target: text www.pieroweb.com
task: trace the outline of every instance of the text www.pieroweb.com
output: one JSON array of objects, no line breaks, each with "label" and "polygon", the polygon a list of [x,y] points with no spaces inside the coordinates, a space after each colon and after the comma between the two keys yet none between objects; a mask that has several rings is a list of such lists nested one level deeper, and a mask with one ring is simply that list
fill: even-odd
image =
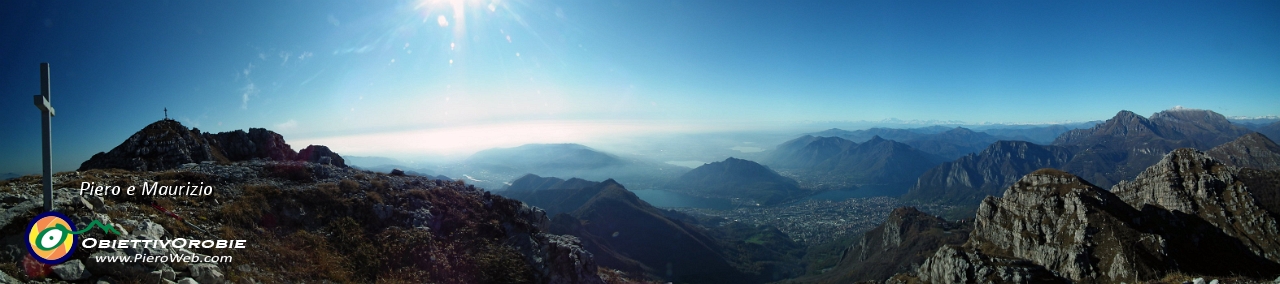
[{"label": "text www.pieroweb.com", "polygon": [[104,255],[92,256],[98,263],[121,263],[144,262],[177,262],[200,263],[224,263],[232,261],[232,256],[214,256],[192,255],[179,254],[161,255],[154,255],[137,254],[133,255]]}]

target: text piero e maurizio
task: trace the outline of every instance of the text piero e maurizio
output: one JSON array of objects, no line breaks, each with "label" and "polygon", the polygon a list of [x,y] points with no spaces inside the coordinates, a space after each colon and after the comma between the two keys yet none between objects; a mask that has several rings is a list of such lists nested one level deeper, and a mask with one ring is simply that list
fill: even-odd
[{"label": "text piero e maurizio", "polygon": [[119,186],[112,186],[96,185],[92,182],[81,182],[80,195],[136,195],[161,196],[203,196],[212,195],[214,186],[206,185],[202,182],[196,185],[189,183],[185,185],[162,185],[158,182],[143,182],[140,189],[136,186],[129,186],[123,189]]}]

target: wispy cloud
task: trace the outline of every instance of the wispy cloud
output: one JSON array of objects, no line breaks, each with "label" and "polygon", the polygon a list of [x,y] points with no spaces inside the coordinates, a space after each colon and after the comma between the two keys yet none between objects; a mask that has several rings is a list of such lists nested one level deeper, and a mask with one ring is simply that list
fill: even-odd
[{"label": "wispy cloud", "polygon": [[327,21],[331,24],[336,27],[341,25],[340,21],[332,14],[329,14],[327,18]]},{"label": "wispy cloud", "polygon": [[303,52],[298,56],[298,60],[304,60],[310,57],[314,56],[315,55],[311,52]]},{"label": "wispy cloud", "polygon": [[292,53],[290,52],[283,52],[283,51],[279,53],[279,56],[282,60],[281,64],[282,66],[286,64],[292,56]]},{"label": "wispy cloud", "polygon": [[256,96],[260,91],[256,86],[253,81],[250,75],[255,67],[251,62],[246,68],[244,68],[240,74],[237,74],[237,82],[240,77],[243,77],[247,83],[244,87],[240,89],[241,105],[241,109],[247,109],[247,105],[249,101],[252,96]]},{"label": "wispy cloud", "polygon": [[282,130],[291,130],[297,127],[298,126],[298,122],[297,121],[293,119],[289,119],[288,121],[281,123],[275,124],[274,126],[275,130],[279,131]]},{"label": "wispy cloud", "polygon": [[241,91],[242,102],[241,109],[247,109],[247,104],[251,96],[255,96],[259,91],[259,90],[254,83],[250,82],[244,87]]},{"label": "wispy cloud", "polygon": [[356,48],[350,48],[335,50],[333,53],[334,55],[350,53],[355,53],[359,54],[368,52],[374,49],[374,45],[366,45]]}]

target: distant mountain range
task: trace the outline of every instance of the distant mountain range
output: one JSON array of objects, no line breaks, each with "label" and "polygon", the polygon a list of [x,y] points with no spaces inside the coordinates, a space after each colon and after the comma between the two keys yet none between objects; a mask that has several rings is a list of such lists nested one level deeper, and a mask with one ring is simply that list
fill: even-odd
[{"label": "distant mountain range", "polygon": [[[1073,130],[1062,135],[1050,147],[1024,142],[1002,141],[977,154],[967,156],[941,165],[923,174],[903,199],[919,201],[940,201],[976,209],[977,202],[988,195],[999,196],[1000,192],[1022,176],[1041,168],[1058,168],[1079,176],[1101,187],[1109,187],[1120,181],[1133,178],[1142,170],[1158,161],[1162,156],[1178,148],[1190,148],[1206,150],[1251,133],[1248,129],[1232,124],[1219,114],[1204,110],[1179,109],[1158,112],[1148,119],[1128,111],[1121,111],[1113,118],[1092,128]],[[1262,136],[1250,136],[1253,142],[1241,141],[1257,149],[1268,149]],[[1252,159],[1263,159],[1264,153],[1248,154],[1237,150],[1229,155],[1243,160],[1248,155],[1262,155]]]},{"label": "distant mountain range", "polygon": [[803,183],[819,189],[838,189],[875,188],[882,191],[887,195],[895,196],[903,193],[919,175],[929,169],[945,160],[941,157],[918,150],[909,145],[875,136],[863,143],[858,143],[838,137],[818,137],[808,135],[780,144],[770,155],[766,163],[780,171],[790,172]]},{"label": "distant mountain range", "polygon": [[[864,130],[849,131],[834,128],[819,132],[807,134],[812,136],[825,137],[838,137],[859,143],[869,140],[876,135],[885,139],[898,141],[929,153],[952,159],[982,150],[989,144],[999,140],[1008,140],[1025,141],[1043,144],[1049,144],[1060,135],[1076,128],[1060,125],[1047,125],[1049,126],[992,128],[981,131],[977,131],[962,127],[949,128],[941,126],[935,126],[906,129],[882,128],[872,128]],[[1093,124],[1080,124],[1072,127],[1085,126],[1093,126]]]},{"label": "distant mountain range", "polygon": [[[583,247],[590,251],[599,265],[673,282],[702,283],[758,283],[779,280],[795,276],[803,270],[797,260],[803,249],[775,229],[760,228],[748,236],[769,239],[768,247],[747,243],[746,239],[724,239],[713,236],[727,233],[716,233],[696,224],[696,219],[678,212],[661,210],[640,199],[615,181],[593,182],[577,179],[566,180],[528,175],[512,183],[512,187],[500,194],[542,208],[553,215],[550,231],[554,234],[568,234],[581,238]],[[557,188],[562,186],[578,188]]]},{"label": "distant mountain range", "polygon": [[900,142],[911,146],[921,151],[949,159],[953,159],[971,153],[979,151],[987,145],[1000,139],[984,132],[976,132],[966,128],[958,127],[936,132],[940,127],[927,127],[914,129],[900,129],[874,128],[865,130],[849,131],[837,129],[830,129],[825,131],[809,134],[813,136],[824,137],[837,137],[859,143],[865,142],[877,137]]},{"label": "distant mountain range", "polygon": [[1069,148],[1076,155],[1061,168],[1104,188],[1134,177],[1142,170],[1158,161],[1163,156],[1177,148],[1192,148],[1203,151],[1235,139],[1253,131],[1232,124],[1223,116],[1212,111],[1189,109],[1174,109],[1156,113],[1149,119],[1128,111],[1122,111],[1104,123],[1089,129],[1074,130],[1061,135],[1052,145]]},{"label": "distant mountain range", "polygon": [[723,161],[706,164],[692,170],[673,180],[667,185],[667,189],[674,191],[686,192],[696,195],[720,198],[737,198],[751,200],[760,205],[774,205],[806,196],[813,192],[801,189],[797,181],[780,175],[767,167],[751,161],[731,157]]},{"label": "distant mountain range", "polygon": [[442,167],[440,172],[445,175],[457,178],[466,178],[469,182],[488,189],[501,189],[507,187],[506,182],[528,174],[547,176],[572,176],[598,180],[613,179],[623,181],[643,189],[653,188],[665,185],[667,181],[689,170],[688,168],[656,162],[621,157],[578,144],[528,144],[516,147],[491,149],[478,152],[459,164]]},{"label": "distant mountain range", "polygon": [[1280,122],[1276,122],[1267,125],[1254,128],[1254,130],[1264,135],[1274,141],[1280,138]]}]

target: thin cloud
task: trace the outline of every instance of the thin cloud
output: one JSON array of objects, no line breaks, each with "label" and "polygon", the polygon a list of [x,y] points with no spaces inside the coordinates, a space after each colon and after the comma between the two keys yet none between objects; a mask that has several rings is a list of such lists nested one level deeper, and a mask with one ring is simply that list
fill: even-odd
[{"label": "thin cloud", "polygon": [[251,62],[246,68],[244,68],[240,74],[237,74],[237,81],[242,76],[248,84],[240,90],[241,98],[241,109],[247,109],[247,104],[251,97],[256,95],[260,90],[256,86],[250,76],[250,75],[255,67]]},{"label": "thin cloud", "polygon": [[327,21],[334,26],[340,26],[341,23],[340,22],[333,14],[329,14],[327,18]]},{"label": "thin cloud", "polygon": [[351,48],[336,50],[333,53],[334,55],[350,53],[355,53],[360,54],[368,52],[374,49],[374,45],[366,45],[356,48]]},{"label": "thin cloud", "polygon": [[247,109],[247,104],[252,96],[256,95],[259,91],[259,90],[254,83],[250,82],[242,89],[241,96],[242,102],[241,109]]},{"label": "thin cloud", "polygon": [[277,130],[291,130],[297,127],[298,123],[295,119],[291,119],[285,122],[281,123],[279,123],[274,125],[276,131]]}]

